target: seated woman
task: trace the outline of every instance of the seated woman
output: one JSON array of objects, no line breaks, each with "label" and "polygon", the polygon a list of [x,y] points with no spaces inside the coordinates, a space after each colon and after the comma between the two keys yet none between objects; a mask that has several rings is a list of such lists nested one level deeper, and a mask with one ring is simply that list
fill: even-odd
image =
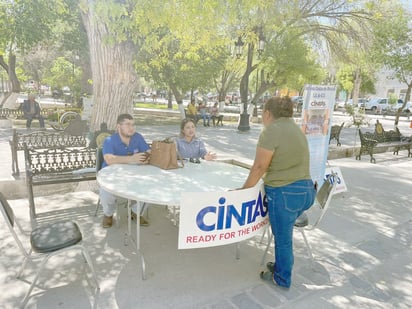
[{"label": "seated woman", "polygon": [[[219,109],[218,104],[216,101],[212,107],[211,106],[210,112],[213,123],[213,126],[219,125],[219,123],[220,123],[222,127],[223,125],[222,121],[224,116],[219,114]],[[216,122],[217,119],[217,124]]]},{"label": "seated woman", "polygon": [[185,159],[190,159],[191,162],[200,163],[199,157],[205,160],[215,160],[217,157],[215,153],[208,152],[205,147],[205,143],[196,137],[196,127],[193,119],[186,118],[182,120],[180,128],[180,137],[176,139],[177,149],[180,155]]}]

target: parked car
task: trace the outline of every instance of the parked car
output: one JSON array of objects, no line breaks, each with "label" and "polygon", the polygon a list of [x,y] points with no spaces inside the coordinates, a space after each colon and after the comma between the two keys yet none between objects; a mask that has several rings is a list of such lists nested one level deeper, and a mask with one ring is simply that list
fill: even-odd
[{"label": "parked car", "polygon": [[[364,98],[358,98],[358,107],[364,107],[365,105],[368,101],[368,99]],[[348,104],[353,105],[353,103],[352,99],[348,101]]]},{"label": "parked car", "polygon": [[[336,101],[335,106],[335,110],[342,109],[346,109],[346,107],[351,106],[351,107],[355,107],[357,106],[353,106],[353,99],[349,99],[347,102],[343,101]],[[367,99],[363,98],[358,98],[358,107],[364,107],[365,102],[367,102]]]},{"label": "parked car", "polygon": [[363,103],[358,104],[358,105],[360,108],[364,108],[366,110],[370,110],[374,112],[380,111],[384,111],[390,109],[389,99],[387,98],[374,98],[370,100]]},{"label": "parked car", "polygon": [[[407,102],[405,106],[402,110],[402,112],[409,113],[412,111],[412,102]],[[399,101],[398,99],[398,104],[397,102],[392,108],[393,111],[397,112],[399,108],[400,109],[403,105],[403,102],[401,99],[402,103],[401,101],[400,103]]]},{"label": "parked car", "polygon": [[344,109],[346,104],[346,102],[344,101],[336,101],[334,107],[335,110],[340,109]]}]

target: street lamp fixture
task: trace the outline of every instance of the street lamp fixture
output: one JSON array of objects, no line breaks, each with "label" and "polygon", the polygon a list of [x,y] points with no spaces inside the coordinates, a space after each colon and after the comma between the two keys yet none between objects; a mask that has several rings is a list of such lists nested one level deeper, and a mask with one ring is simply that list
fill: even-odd
[{"label": "street lamp fixture", "polygon": [[259,39],[257,49],[257,51],[260,57],[263,52],[265,45],[265,36],[264,36],[262,31],[262,27],[259,27]]},{"label": "street lamp fixture", "polygon": [[242,54],[244,43],[242,40],[241,36],[239,36],[237,41],[235,43],[235,54],[237,59],[241,59],[239,58],[243,55]]}]

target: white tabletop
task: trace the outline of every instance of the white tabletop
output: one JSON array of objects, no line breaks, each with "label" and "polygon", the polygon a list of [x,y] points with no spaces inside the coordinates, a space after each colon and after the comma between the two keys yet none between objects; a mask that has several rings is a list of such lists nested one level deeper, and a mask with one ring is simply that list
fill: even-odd
[{"label": "white tabletop", "polygon": [[212,161],[201,161],[201,164],[186,162],[184,167],[171,170],[163,170],[151,165],[137,165],[117,164],[108,166],[100,170],[97,176],[97,181],[102,188],[118,196],[125,198],[142,202],[164,205],[180,205],[181,192],[192,192],[223,191],[231,189],[240,188],[247,178],[249,171],[245,168],[227,163]]}]

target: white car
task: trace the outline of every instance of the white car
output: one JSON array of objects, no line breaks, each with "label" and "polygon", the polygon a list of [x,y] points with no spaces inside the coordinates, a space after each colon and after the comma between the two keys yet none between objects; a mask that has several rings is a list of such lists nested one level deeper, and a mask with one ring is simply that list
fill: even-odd
[{"label": "white car", "polygon": [[[407,102],[405,106],[402,111],[403,112],[409,113],[412,112],[412,102]],[[393,111],[397,112],[399,108],[401,108],[403,105],[403,103],[396,103],[392,108]]]},{"label": "white car", "polygon": [[[367,110],[372,110],[373,112],[380,111],[384,111],[390,109],[389,99],[387,98],[374,98],[364,103],[364,109]],[[363,107],[361,104],[360,107]]]}]

